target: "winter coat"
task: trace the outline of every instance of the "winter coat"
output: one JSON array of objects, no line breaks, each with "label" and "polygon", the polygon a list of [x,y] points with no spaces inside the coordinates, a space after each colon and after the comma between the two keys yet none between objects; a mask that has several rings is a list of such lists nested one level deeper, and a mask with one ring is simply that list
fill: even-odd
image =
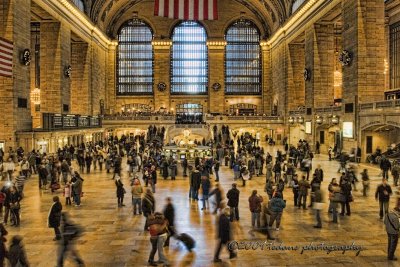
[{"label": "winter coat", "polygon": [[124,195],[126,192],[122,183],[120,180],[118,180],[114,183],[116,183],[116,188],[117,186],[116,193],[117,197],[124,197]]},{"label": "winter coat", "polygon": [[60,226],[61,217],[62,205],[59,201],[55,202],[54,202],[49,212],[48,219],[48,226],[51,228],[56,228]]},{"label": "winter coat", "polygon": [[388,202],[392,193],[392,189],[391,188],[388,184],[385,186],[382,184],[378,186],[375,194],[375,198],[382,202]]},{"label": "winter coat", "polygon": [[172,204],[167,204],[165,208],[163,213],[166,220],[167,219],[168,221],[168,225],[170,226],[174,226],[175,210]]},{"label": "winter coat", "polygon": [[263,202],[263,198],[261,196],[257,195],[253,195],[249,197],[249,207],[251,212],[253,213],[253,212],[257,213],[261,212],[261,203]]},{"label": "winter coat", "polygon": [[225,214],[221,214],[219,218],[219,222],[218,237],[221,241],[222,243],[226,243],[231,240],[231,235],[230,222],[228,218]]},{"label": "winter coat", "polygon": [[286,206],[286,204],[282,198],[277,197],[273,197],[270,201],[270,211],[279,213],[280,211],[281,213]]},{"label": "winter coat", "polygon": [[142,210],[144,214],[150,214],[154,213],[155,209],[155,201],[154,196],[146,193],[142,200]]},{"label": "winter coat", "polygon": [[209,189],[210,191],[211,184],[208,178],[204,178],[206,179],[201,179],[201,185],[203,193],[203,195],[208,195],[209,193]]},{"label": "winter coat", "polygon": [[193,172],[192,173],[190,182],[193,188],[197,190],[200,188],[201,178],[201,173],[197,170],[196,170]]},{"label": "winter coat", "polygon": [[227,193],[228,203],[226,204],[230,207],[238,207],[239,201],[239,197],[240,191],[236,188],[231,188]]},{"label": "winter coat", "polygon": [[72,184],[72,190],[75,195],[81,195],[82,191],[83,181],[80,177],[77,177],[75,182],[73,183]]}]

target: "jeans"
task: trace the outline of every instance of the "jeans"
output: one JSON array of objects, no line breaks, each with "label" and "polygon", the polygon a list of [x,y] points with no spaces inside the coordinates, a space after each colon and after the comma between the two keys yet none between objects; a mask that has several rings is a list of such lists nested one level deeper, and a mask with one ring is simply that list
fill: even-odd
[{"label": "jeans", "polygon": [[208,194],[203,193],[202,202],[203,204],[202,209],[206,209],[206,203],[207,201],[207,205],[209,208],[208,198],[209,198]]},{"label": "jeans", "polygon": [[260,212],[252,212],[252,227],[254,227],[257,222],[257,228],[260,228]]},{"label": "jeans", "polygon": [[54,228],[55,236],[56,239],[61,239],[61,234],[59,228],[60,227],[52,227]]},{"label": "jeans", "polygon": [[137,208],[140,215],[142,213],[141,204],[141,198],[132,198],[133,212],[134,216],[135,214],[136,216]]},{"label": "jeans", "polygon": [[192,188],[192,199],[197,200],[198,200],[198,189]]},{"label": "jeans", "polygon": [[153,237],[150,237],[150,241],[151,243],[152,249],[150,253],[148,262],[152,263],[153,261],[154,263],[154,258],[155,254],[157,251],[157,244],[158,240],[157,236]]},{"label": "jeans", "polygon": [[163,262],[165,264],[169,264],[169,262],[164,253],[163,247],[165,242],[167,238],[167,233],[165,233],[163,234],[158,236],[157,248],[158,250],[159,261]]},{"label": "jeans", "polygon": [[215,171],[216,181],[219,181],[219,171]]},{"label": "jeans", "polygon": [[80,205],[81,201],[80,200],[81,197],[80,194],[74,194],[74,201],[76,205]]},{"label": "jeans", "polygon": [[316,214],[317,226],[320,227],[322,226],[322,223],[320,215],[320,210],[316,210]]},{"label": "jeans", "polygon": [[383,216],[387,214],[389,209],[389,201],[379,201],[379,205],[380,209],[379,215],[382,220]]},{"label": "jeans", "polygon": [[236,207],[230,207],[230,221],[232,222],[234,218],[238,221],[239,219],[239,211],[238,206],[234,206]]},{"label": "jeans", "polygon": [[[300,194],[299,193],[297,204],[298,204],[298,208],[299,207],[303,206],[304,210],[306,208],[307,196],[308,195]],[[303,199],[303,203],[302,201]]]},{"label": "jeans", "polygon": [[344,215],[345,208],[347,212],[347,215],[350,215],[351,214],[350,205],[349,201],[347,199],[346,202],[342,202],[341,205],[341,215]]},{"label": "jeans", "polygon": [[62,172],[62,175],[64,184],[66,184],[68,180],[68,172]]},{"label": "jeans", "polygon": [[332,202],[331,200],[330,204],[332,208],[333,220],[334,223],[337,223],[338,222],[337,217],[338,213],[337,208],[337,204],[336,202]]},{"label": "jeans", "polygon": [[398,234],[388,234],[388,259],[391,260],[394,258],[394,254],[396,250],[399,236]]},{"label": "jeans", "polygon": [[389,176],[388,175],[388,170],[382,170],[383,175],[383,179],[384,178],[388,180]]},{"label": "jeans", "polygon": [[282,214],[282,212],[271,212],[269,223],[269,227],[272,227],[273,224],[276,219],[276,228],[279,228],[281,220]]}]

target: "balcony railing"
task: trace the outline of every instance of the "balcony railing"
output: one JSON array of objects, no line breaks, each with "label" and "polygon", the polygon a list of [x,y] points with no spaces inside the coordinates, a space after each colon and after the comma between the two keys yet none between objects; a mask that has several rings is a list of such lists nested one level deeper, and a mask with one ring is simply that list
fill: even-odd
[{"label": "balcony railing", "polygon": [[[204,122],[230,121],[246,121],[250,120],[263,121],[279,121],[284,119],[278,116],[240,116],[218,115],[210,115],[208,114],[204,116]],[[111,115],[107,115],[102,119],[105,121],[116,121],[120,120],[129,121],[143,121],[150,122],[148,121],[154,122],[156,121],[175,122],[175,116],[173,115],[143,116],[137,115],[139,116],[131,116]]]},{"label": "balcony railing", "polygon": [[88,116],[65,114],[43,113],[43,126],[39,131],[63,130],[66,129],[77,129],[94,128],[98,128],[102,126],[102,121],[100,117],[96,116]]},{"label": "balcony railing", "polygon": [[382,101],[367,103],[363,103],[359,105],[360,111],[369,110],[379,110],[393,108],[400,107],[400,100],[396,99],[398,100],[390,100]]}]

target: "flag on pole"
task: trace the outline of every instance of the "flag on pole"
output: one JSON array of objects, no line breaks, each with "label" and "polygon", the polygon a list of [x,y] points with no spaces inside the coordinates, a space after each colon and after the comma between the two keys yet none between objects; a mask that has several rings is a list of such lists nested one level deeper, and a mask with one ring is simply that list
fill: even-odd
[{"label": "flag on pole", "polygon": [[168,18],[186,20],[218,20],[217,4],[217,0],[155,0],[154,13],[155,16],[168,17]]},{"label": "flag on pole", "polygon": [[0,39],[0,74],[1,76],[12,77],[13,63],[13,43],[5,39],[1,38]]}]

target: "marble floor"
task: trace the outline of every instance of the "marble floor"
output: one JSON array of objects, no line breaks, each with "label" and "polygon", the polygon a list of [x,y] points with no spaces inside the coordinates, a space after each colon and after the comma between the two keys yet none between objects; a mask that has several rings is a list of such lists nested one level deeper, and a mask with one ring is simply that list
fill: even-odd
[{"label": "marble floor", "polygon": [[[216,216],[207,211],[201,211],[200,203],[188,201],[189,180],[179,176],[176,181],[159,179],[155,195],[157,210],[162,210],[167,196],[172,197],[176,210],[176,227],[178,231],[188,233],[196,239],[197,245],[193,252],[189,253],[173,239],[166,253],[173,266],[328,266],[400,266],[397,262],[386,261],[387,236],[383,224],[378,215],[378,204],[374,197],[376,186],[381,181],[377,167],[360,164],[359,169],[368,167],[372,181],[369,197],[363,197],[360,191],[354,192],[355,202],[351,204],[352,212],[351,216],[339,217],[339,224],[329,223],[330,219],[326,208],[322,211],[323,229],[314,229],[315,217],[312,209],[304,210],[293,207],[293,195],[291,189],[286,189],[284,194],[288,205],[284,211],[280,232],[274,231],[275,245],[298,246],[306,246],[313,242],[323,242],[330,245],[361,245],[363,250],[358,257],[355,251],[340,252],[306,251],[301,255],[301,251],[240,250],[236,259],[230,260],[227,251],[223,250],[221,254],[222,263],[213,264],[212,260],[216,242],[215,237]],[[84,227],[86,233],[77,241],[77,247],[87,266],[101,267],[146,266],[150,247],[149,234],[143,231],[144,217],[132,215],[129,193],[125,197],[126,206],[118,209],[115,191],[115,185],[111,174],[97,170],[81,176],[85,179],[83,188],[84,194],[81,207],[65,206],[61,192],[39,191],[37,176],[33,176],[26,184],[25,198],[22,202],[21,228],[7,227],[9,234],[8,239],[17,234],[23,236],[28,258],[32,266],[56,266],[57,243],[53,241],[53,230],[47,227],[47,218],[53,195],[57,194],[62,198],[63,210],[69,212],[73,220]],[[255,178],[247,183],[246,188],[240,187],[240,222],[233,222],[234,239],[239,241],[250,240],[266,240],[265,235],[251,231],[251,219],[247,200],[252,190],[256,189],[267,199],[267,195],[263,192],[265,176]],[[326,191],[331,177],[339,177],[337,173],[338,161],[328,161],[325,155],[316,155],[313,165],[321,164],[325,172],[325,177],[322,188]],[[220,174],[222,186],[226,194],[233,181],[233,173],[226,167],[222,167]],[[129,192],[127,179],[125,174],[123,180]],[[73,262],[69,259],[65,266],[74,266]],[[390,205],[394,207],[395,197],[392,197]],[[268,147],[269,152],[278,147]]]}]

